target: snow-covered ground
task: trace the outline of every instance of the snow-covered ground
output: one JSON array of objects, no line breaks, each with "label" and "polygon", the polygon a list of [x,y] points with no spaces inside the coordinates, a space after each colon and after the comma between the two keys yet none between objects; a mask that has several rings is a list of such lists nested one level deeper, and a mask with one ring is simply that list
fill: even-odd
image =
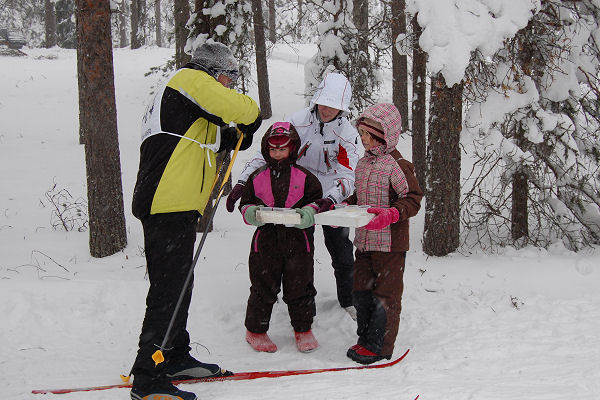
[{"label": "snow-covered ground", "polygon": [[[150,67],[164,63],[173,54],[171,49],[146,48],[138,50],[114,49],[119,136],[129,246],[123,252],[100,260],[89,257],[87,232],[53,230],[51,215],[53,207],[47,196],[64,189],[76,199],[86,199],[84,148],[78,144],[78,107],[75,50],[29,49],[27,58],[0,57],[0,316],[0,386],[3,399],[127,399],[130,393],[126,389],[58,395],[33,395],[30,390],[119,383],[119,374],[127,373],[135,355],[147,288],[141,225],[130,213],[130,201],[137,171],[140,117],[157,76],[143,77]],[[253,381],[207,383],[185,386],[201,399],[361,399],[526,399],[600,399],[600,256],[598,251],[570,252],[559,245],[548,250],[529,248],[521,250],[507,249],[496,255],[477,254],[430,258],[421,252],[423,211],[411,225],[412,249],[408,254],[403,309],[395,356],[411,348],[406,360],[392,368],[367,371],[353,371]],[[215,362],[232,371],[299,369],[353,365],[344,353],[356,340],[354,321],[337,305],[330,259],[317,228],[316,272],[317,314],[313,329],[322,347],[310,355],[297,352],[284,303],[276,304],[270,333],[280,350],[273,354],[256,353],[245,343],[243,322],[248,291],[247,258],[252,228],[244,225],[238,213],[230,214],[221,206],[197,267],[189,323],[194,356],[204,361]],[[303,106],[303,64],[315,50],[310,45],[293,50],[284,46],[276,48],[268,64],[274,116],[262,128]],[[233,170],[234,179],[257,146],[241,154]],[[410,138],[403,138],[398,149],[410,159]],[[389,91],[384,91],[381,99],[389,102]]]}]

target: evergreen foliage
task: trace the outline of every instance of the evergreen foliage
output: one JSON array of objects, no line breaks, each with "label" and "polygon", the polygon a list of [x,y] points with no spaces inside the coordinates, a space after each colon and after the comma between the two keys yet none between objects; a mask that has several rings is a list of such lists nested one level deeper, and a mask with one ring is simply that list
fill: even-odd
[{"label": "evergreen foliage", "polygon": [[62,48],[74,49],[77,47],[75,29],[75,20],[74,16],[75,12],[75,0],[56,0],[56,7],[57,31],[57,45]]},{"label": "evergreen foliage", "polygon": [[306,90],[305,95],[308,102],[322,79],[328,72],[335,71],[342,72],[349,80],[352,86],[353,96],[352,106],[357,114],[376,101],[379,82],[375,77],[376,66],[371,56],[359,47],[359,32],[352,21],[353,9],[353,4],[351,0],[334,0],[332,1],[312,1],[308,4],[313,11],[325,17],[325,21],[318,24],[317,29],[319,36],[317,42],[318,51],[305,66],[305,84]]},{"label": "evergreen foliage", "polygon": [[251,68],[254,57],[254,38],[252,22],[252,10],[250,2],[240,2],[232,0],[209,2],[211,6],[201,10],[201,16],[198,9],[191,17],[188,26],[190,33],[185,49],[186,53],[191,54],[193,50],[204,43],[213,41],[222,43],[230,47],[239,63],[239,78],[237,84],[241,92],[247,93],[251,85],[255,84],[252,79]]},{"label": "evergreen foliage", "polygon": [[[470,111],[466,121],[467,131],[472,134],[473,151],[477,160],[463,188],[462,215],[465,245],[533,245],[545,247],[560,239],[572,250],[600,243],[600,153],[599,62],[600,48],[596,40],[600,9],[591,3],[543,2],[542,8],[516,36],[506,41],[504,47],[490,60],[485,60],[475,54],[468,74]],[[490,124],[479,125],[477,115],[490,114],[487,104],[501,104],[502,99],[522,98],[520,106],[504,109]],[[520,196],[526,199],[526,228],[515,235],[511,225],[517,223],[511,216],[511,208]],[[520,175],[529,183],[515,193],[515,178]],[[499,141],[503,144],[499,147],[489,145]]]},{"label": "evergreen foliage", "polygon": [[[498,42],[499,50],[483,54],[481,49],[471,50],[471,59],[462,83],[464,116],[460,150],[469,155],[463,159],[476,159],[461,184],[460,227],[463,248],[532,245],[546,247],[560,239],[574,250],[600,243],[600,77],[600,48],[596,40],[600,35],[600,4],[593,0],[568,1],[552,0],[532,3],[532,13],[519,28],[530,22],[526,27]],[[361,11],[368,7],[367,31],[354,13],[354,0],[311,0],[293,1],[275,0],[275,28],[277,45],[316,44],[317,52],[305,65],[305,94],[307,103],[324,74],[333,70],[345,73],[353,87],[353,113],[357,113],[373,102],[388,100],[389,88],[381,87],[381,74],[391,71],[391,49],[393,45],[412,62],[413,37],[411,32],[394,38],[391,32],[392,11],[389,2],[360,0]],[[231,47],[240,63],[239,89],[246,93],[255,85],[250,71],[256,59],[251,1],[205,0],[203,8],[192,14],[188,22],[190,33],[185,49],[186,54],[206,41],[221,42]],[[0,0],[0,26],[21,31],[29,47],[41,47],[44,41],[44,0]],[[60,48],[75,48],[75,0],[56,0],[57,43]],[[174,46],[173,1],[162,0],[160,5],[163,30],[163,46]],[[130,18],[121,19],[113,15],[113,46],[122,46],[117,38],[123,27],[130,31]],[[414,19],[416,10],[432,11],[426,0],[406,0],[408,17]],[[153,37],[155,21],[147,17],[141,30]],[[128,0],[113,1],[129,17]],[[175,62],[154,69],[164,73],[175,68]],[[492,10],[494,5],[480,0],[479,6]],[[270,21],[266,6],[263,11],[264,21]],[[432,79],[428,77],[420,84],[429,85]],[[153,44],[153,38],[146,37],[144,43]],[[448,158],[448,153],[438,155],[441,159]],[[432,124],[421,129],[431,131]],[[418,59],[417,65],[423,64],[425,59]],[[267,58],[272,49],[267,46]],[[150,11],[153,3],[146,2]],[[413,160],[417,165],[424,160]]]}]

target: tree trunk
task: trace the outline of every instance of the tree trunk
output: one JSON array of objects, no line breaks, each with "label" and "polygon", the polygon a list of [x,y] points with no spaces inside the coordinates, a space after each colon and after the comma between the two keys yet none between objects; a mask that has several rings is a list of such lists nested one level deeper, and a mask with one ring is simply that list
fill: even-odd
[{"label": "tree trunk", "polygon": [[128,41],[127,28],[127,16],[129,8],[127,1],[122,1],[121,12],[119,15],[119,47],[122,48],[127,47],[129,43]]},{"label": "tree trunk", "polygon": [[353,0],[353,22],[358,31],[358,49],[366,55],[370,54],[369,53],[369,41],[368,8],[368,0]]},{"label": "tree trunk", "polygon": [[457,84],[451,88],[447,87],[443,75],[438,73],[432,80],[431,87],[430,126],[428,137],[427,155],[428,171],[425,189],[426,200],[423,250],[426,254],[434,256],[444,256],[456,250],[459,246],[460,214],[460,162],[461,158],[459,142],[462,125],[462,101],[463,83]]},{"label": "tree trunk", "polygon": [[139,48],[145,44],[145,39],[144,28],[146,23],[145,10],[145,0],[131,0],[131,5],[130,9],[131,13],[131,48],[135,49]]},{"label": "tree trunk", "polygon": [[156,42],[156,46],[161,47],[162,47],[163,43],[162,42],[162,35],[161,14],[161,1],[159,0],[155,0],[154,10],[155,14],[155,28]]},{"label": "tree trunk", "polygon": [[55,3],[50,0],[44,0],[45,12],[45,47],[50,48],[56,46],[57,42],[57,20],[56,16]]},{"label": "tree trunk", "polygon": [[275,0],[268,0],[269,30],[269,39],[271,43],[275,44],[276,42],[276,13]]},{"label": "tree trunk", "polygon": [[272,115],[267,64],[266,53],[266,48],[264,30],[264,24],[262,10],[261,0],[252,0],[252,5],[256,52],[256,61],[258,88],[261,113],[263,119],[269,119]]},{"label": "tree trunk", "polygon": [[[528,178],[525,170],[526,166],[519,166],[515,172],[512,179],[512,196],[511,219],[511,235],[513,240],[517,240],[523,237],[527,237],[529,232],[528,227]],[[519,122],[519,124],[515,129],[515,137],[517,145],[520,146],[525,139],[524,134],[524,130]]]},{"label": "tree trunk", "polygon": [[194,5],[194,11],[196,15],[196,18],[194,22],[193,34],[195,35],[203,33],[204,34],[210,34],[211,29],[210,26],[210,15],[203,15],[202,9],[211,7],[210,0],[195,0]]},{"label": "tree trunk", "polygon": [[131,24],[130,39],[131,49],[136,49],[140,47],[140,45],[137,36],[139,21],[139,14],[137,0],[131,0],[130,7],[130,26]]},{"label": "tree trunk", "polygon": [[420,47],[418,41],[423,30],[418,23],[416,15],[412,19],[412,28],[414,37],[413,50],[412,79],[412,89],[413,87],[412,104],[412,160],[415,167],[415,174],[422,186],[426,181],[426,78],[426,69],[427,55]]},{"label": "tree trunk", "polygon": [[103,257],[111,255],[123,249],[127,243],[122,189],[120,159],[118,139],[113,66],[109,0],[76,0],[77,34],[77,58],[79,75],[78,77],[80,96],[84,108],[95,111],[80,116],[80,123],[85,133],[85,149],[90,236],[89,240],[90,252],[93,257]]},{"label": "tree trunk", "polygon": [[[79,144],[85,144],[85,139],[87,135],[86,129],[87,129],[86,125],[80,122],[91,120],[89,108],[86,103],[86,94],[89,93],[85,71],[83,69],[84,63],[79,61],[79,45],[77,45],[78,55],[77,65],[78,87],[78,92],[79,124]],[[74,11],[76,18],[76,22],[79,17],[77,14],[78,5],[76,3]],[[76,26],[75,28],[76,44],[78,41],[77,35],[79,35],[78,26]]]},{"label": "tree trunk", "polygon": [[393,91],[392,94],[393,102],[399,110],[402,117],[402,130],[406,131],[409,125],[408,122],[409,118],[408,111],[408,82],[407,57],[405,54],[401,55],[398,51],[395,44],[397,39],[400,34],[406,34],[406,27],[405,0],[392,0],[392,21],[391,25],[392,35],[392,87]]},{"label": "tree trunk", "polygon": [[146,30],[148,25],[147,20],[147,9],[146,0],[138,0],[139,19],[138,28],[138,33],[140,38],[140,42],[141,46],[147,43],[147,37]]},{"label": "tree trunk", "polygon": [[214,31],[217,25],[223,25],[227,24],[225,15],[212,16],[203,14],[202,10],[205,8],[210,8],[214,6],[215,0],[195,0],[194,5],[194,10],[196,17],[194,24],[193,35],[204,34],[209,36],[210,38]]},{"label": "tree trunk", "polygon": [[296,30],[296,39],[299,40],[302,38],[302,31],[303,9],[303,0],[298,0],[297,3],[298,18]]},{"label": "tree trunk", "polygon": [[189,0],[175,0],[174,5],[175,41],[176,53],[175,51],[176,68],[180,68],[190,60],[190,55],[186,54],[184,50],[186,45],[189,31],[186,25],[190,16]]}]

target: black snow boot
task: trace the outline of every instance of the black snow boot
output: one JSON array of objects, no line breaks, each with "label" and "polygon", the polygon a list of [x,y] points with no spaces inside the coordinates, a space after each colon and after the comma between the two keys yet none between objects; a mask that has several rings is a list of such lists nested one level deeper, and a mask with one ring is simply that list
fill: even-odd
[{"label": "black snow boot", "polygon": [[383,356],[372,352],[366,348],[361,345],[357,344],[348,349],[347,353],[347,357],[361,364],[367,365],[379,361],[383,359],[391,359],[391,355],[389,356]]}]

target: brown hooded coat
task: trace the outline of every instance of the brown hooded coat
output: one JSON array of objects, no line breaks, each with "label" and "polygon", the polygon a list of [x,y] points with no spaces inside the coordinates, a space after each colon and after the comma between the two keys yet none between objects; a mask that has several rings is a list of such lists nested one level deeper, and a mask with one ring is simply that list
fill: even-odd
[{"label": "brown hooded coat", "polygon": [[[374,353],[387,357],[391,356],[398,331],[402,306],[401,302],[404,286],[403,280],[406,252],[409,248],[409,218],[416,215],[419,210],[423,193],[415,176],[413,164],[403,158],[396,148],[401,131],[401,119],[397,108],[392,104],[379,104],[368,107],[361,116],[377,122],[383,126],[385,145],[371,149],[359,161],[356,171],[356,192],[346,200],[349,204],[365,205],[357,199],[385,199],[387,204],[370,204],[371,206],[384,208],[395,207],[399,212],[399,220],[382,230],[386,236],[381,235],[380,231],[357,231],[355,243],[359,248],[355,255],[353,291],[353,299],[357,312],[357,325],[358,343]],[[373,174],[380,174],[386,168],[377,166],[396,162],[403,173],[407,187],[406,193],[399,195],[393,188],[391,182],[383,189],[389,193],[378,193],[383,186],[372,184]],[[389,251],[375,250],[383,247],[381,243],[385,244]],[[385,181],[385,176],[376,176],[377,181]],[[388,240],[382,241],[382,236]]]}]

